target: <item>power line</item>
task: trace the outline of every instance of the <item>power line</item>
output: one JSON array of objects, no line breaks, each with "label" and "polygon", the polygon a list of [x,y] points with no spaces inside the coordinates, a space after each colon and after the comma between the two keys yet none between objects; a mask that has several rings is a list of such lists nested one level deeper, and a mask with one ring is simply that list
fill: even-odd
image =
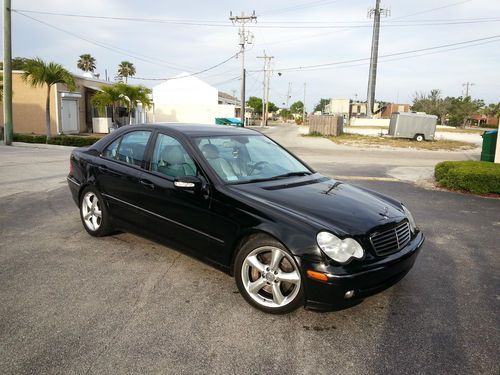
[{"label": "power line", "polygon": [[[13,9],[12,11],[28,16],[25,13],[55,16],[96,19],[135,22],[154,23],[180,25],[210,27],[233,27],[235,26],[220,22],[222,21],[183,20],[131,17],[103,16],[68,13],[61,13],[20,9]],[[285,22],[275,21],[276,22],[261,23],[257,25],[248,26],[250,28],[273,29],[346,29],[369,28],[373,26],[362,21],[329,22],[326,24],[319,25],[319,22],[313,21],[302,21],[303,24],[309,23],[312,25],[299,25],[294,21]],[[386,23],[383,27],[408,27],[431,26],[441,26],[500,22],[500,18],[491,18],[448,20],[406,20],[402,22],[409,22],[405,24],[400,21]],[[293,23],[288,27],[286,23]],[[351,25],[344,25],[349,22]],[[398,18],[408,17],[402,16]]]},{"label": "power line", "polygon": [[[415,53],[437,49],[467,44],[500,38],[500,34],[492,36],[465,41],[430,47],[399,52],[382,55],[378,57],[389,57],[408,54]],[[283,71],[304,70],[312,68],[325,67],[336,65],[344,64],[363,61],[370,60],[369,56],[368,58],[360,58],[328,63],[320,64],[309,65],[294,67],[289,67],[275,70],[279,71]]]},{"label": "power line", "polygon": [[[16,10],[11,10],[15,13],[51,28],[63,33],[70,35],[76,38],[98,46],[105,49],[124,55],[131,57],[135,59],[155,65],[165,67],[176,70],[180,71],[187,70],[193,70],[191,69],[184,69],[176,67],[175,65],[160,59],[134,53],[130,51],[102,42],[100,42],[82,35],[64,29],[30,16],[21,12]],[[160,62],[160,63],[153,61],[155,60]]]},{"label": "power line", "polygon": [[[417,55],[409,56],[398,57],[390,59],[386,59],[379,62],[388,62],[404,60],[419,57],[457,50],[490,43],[499,42],[500,39],[496,40],[493,40],[471,44],[463,46],[451,48],[444,50],[435,51],[423,53]],[[328,69],[339,69],[357,67],[361,66],[365,66],[369,64],[368,57],[364,62],[353,64],[345,64],[326,67],[322,67],[318,68],[303,70],[304,71],[314,71]],[[280,96],[285,96],[285,94],[281,93]],[[253,72],[260,72],[260,70],[257,70]]]},{"label": "power line", "polygon": [[[112,46],[108,46],[105,44],[58,27],[17,11],[13,10],[16,13],[59,31],[101,47],[118,53],[123,54],[136,59],[142,61],[161,66],[169,67],[169,68],[182,71],[187,69],[177,68],[166,63],[160,64],[156,63],[151,59],[155,59],[159,61],[164,61],[164,60],[153,58],[148,57],[144,58],[139,55],[127,53],[130,52],[121,48]],[[201,74],[214,69],[226,63],[237,56],[237,54],[235,54],[225,60],[205,69],[179,77],[163,78],[152,78],[130,77],[131,78],[139,80],[155,80],[162,81],[183,78],[187,77]]]},{"label": "power line", "polygon": [[139,80],[160,81],[166,81],[171,80],[180,79],[192,76],[198,75],[203,73],[214,69],[220,66],[237,57],[239,53],[236,53],[230,57],[210,67],[204,69],[200,71],[189,74],[176,77],[164,78],[157,78],[135,77],[130,77],[128,78]]}]

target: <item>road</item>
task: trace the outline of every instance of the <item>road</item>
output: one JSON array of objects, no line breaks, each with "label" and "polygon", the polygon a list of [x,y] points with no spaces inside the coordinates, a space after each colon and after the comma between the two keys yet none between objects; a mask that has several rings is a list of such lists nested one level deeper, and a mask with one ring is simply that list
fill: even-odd
[{"label": "road", "polygon": [[[500,269],[498,249],[500,221],[500,200],[426,189],[390,177],[387,172],[394,168],[428,167],[443,156],[438,154],[396,152],[381,150],[371,155],[355,149],[333,148],[319,140],[323,147],[295,136],[296,128],[265,129],[268,134],[291,148],[324,174],[352,176],[352,182],[391,195],[407,203],[427,237],[423,250],[412,271],[397,285],[347,310],[319,313],[302,309],[286,316],[267,315],[252,308],[241,298],[232,278],[179,252],[130,234],[120,234],[100,239],[90,237],[83,229],[75,206],[64,183],[69,150],[65,148],[36,149],[0,147],[0,185],[3,190],[0,222],[0,374],[119,374],[123,373],[208,374],[340,373],[345,374],[499,374],[499,337]],[[469,158],[468,154],[452,154],[456,158]],[[361,177],[386,177],[379,180]]]}]

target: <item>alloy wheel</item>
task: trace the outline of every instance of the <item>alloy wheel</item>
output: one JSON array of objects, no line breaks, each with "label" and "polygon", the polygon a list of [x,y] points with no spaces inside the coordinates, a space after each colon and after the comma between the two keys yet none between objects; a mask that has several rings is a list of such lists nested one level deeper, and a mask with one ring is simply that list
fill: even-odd
[{"label": "alloy wheel", "polygon": [[81,203],[82,207],[82,214],[83,220],[88,229],[92,231],[97,231],[101,225],[102,221],[102,213],[100,201],[94,192],[88,191],[84,196]]},{"label": "alloy wheel", "polygon": [[251,298],[259,304],[266,307],[275,308],[286,306],[294,300],[300,291],[301,281],[301,276],[294,261],[287,252],[279,248],[271,246],[264,246],[256,249],[249,253],[243,262],[241,273],[243,285],[246,291]]}]

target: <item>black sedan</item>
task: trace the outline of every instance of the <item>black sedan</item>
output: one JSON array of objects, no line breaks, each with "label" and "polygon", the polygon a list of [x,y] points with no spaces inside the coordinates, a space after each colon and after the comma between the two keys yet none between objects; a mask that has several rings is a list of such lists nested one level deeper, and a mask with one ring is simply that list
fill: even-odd
[{"label": "black sedan", "polygon": [[100,140],[91,147],[75,149],[71,156],[68,183],[74,200],[78,206],[84,228],[91,236],[104,236],[116,230],[133,232],[178,248],[221,269],[234,276],[242,296],[254,307],[269,313],[287,313],[301,306],[318,309],[330,309],[345,306],[385,289],[397,282],[411,269],[424,240],[411,214],[403,204],[386,196],[322,176],[275,142],[258,132],[247,129],[210,125],[170,124],[148,124],[123,127]]}]

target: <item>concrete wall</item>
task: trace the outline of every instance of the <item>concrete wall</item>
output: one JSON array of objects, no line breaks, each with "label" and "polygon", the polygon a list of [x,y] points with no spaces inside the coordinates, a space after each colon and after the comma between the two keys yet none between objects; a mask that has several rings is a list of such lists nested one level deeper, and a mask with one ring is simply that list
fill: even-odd
[{"label": "concrete wall", "polygon": [[[47,87],[32,87],[22,79],[21,72],[15,71],[12,76],[13,96],[13,121],[15,133],[27,133],[46,134],[45,121],[45,110],[47,91]],[[55,106],[56,96],[56,89],[52,87],[50,96],[51,100],[51,133],[56,134],[57,130],[56,126],[57,114]],[[2,124],[4,123],[3,116],[3,111],[0,111],[0,119]]]},{"label": "concrete wall", "polygon": [[358,118],[351,118],[350,121],[350,126],[377,126],[388,127],[390,123],[390,119],[378,119]]}]

